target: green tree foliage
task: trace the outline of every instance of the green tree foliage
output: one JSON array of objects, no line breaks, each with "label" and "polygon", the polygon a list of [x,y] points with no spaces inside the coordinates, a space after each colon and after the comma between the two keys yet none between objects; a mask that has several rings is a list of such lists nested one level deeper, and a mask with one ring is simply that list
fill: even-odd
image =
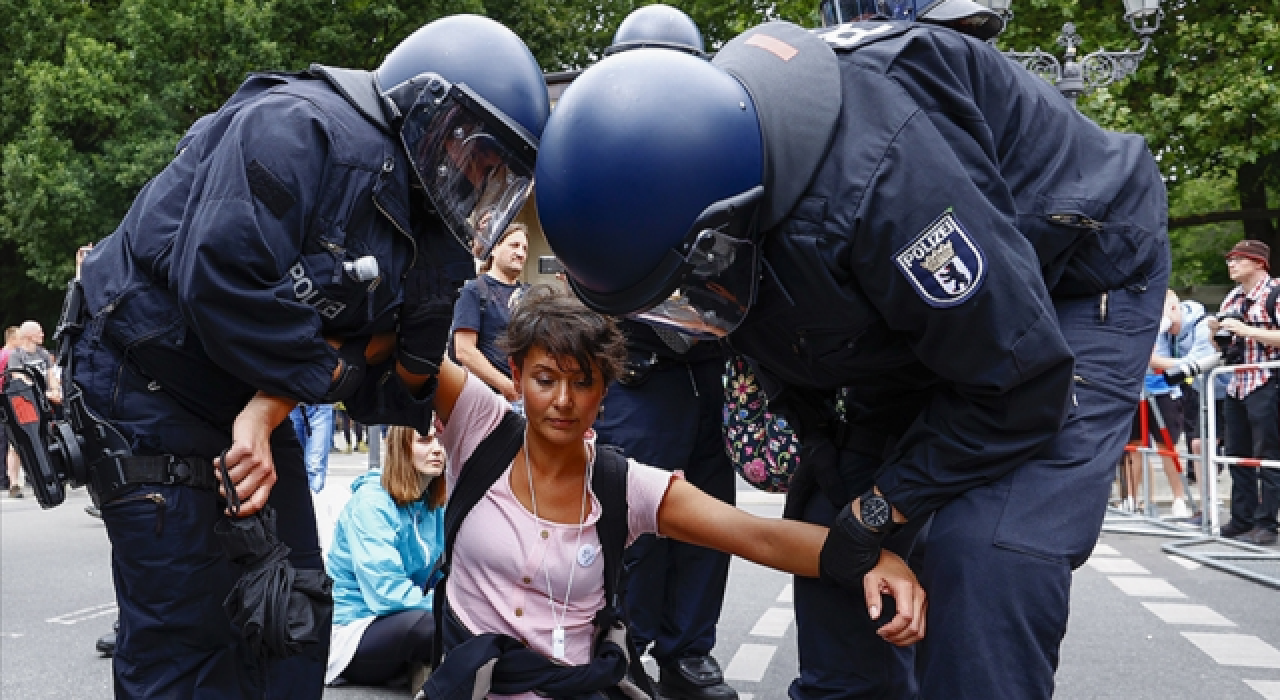
[{"label": "green tree foliage", "polygon": [[[1242,235],[1263,240],[1277,249],[1277,229],[1271,218],[1257,214],[1280,208],[1280,51],[1280,14],[1274,1],[1178,0],[1164,3],[1165,18],[1154,38],[1152,50],[1134,76],[1080,100],[1080,109],[1108,128],[1141,133],[1147,138],[1165,173],[1170,190],[1175,276],[1186,282],[1208,282],[1221,268],[1220,257],[1211,265],[1208,256]],[[1136,48],[1139,44],[1124,19],[1121,0],[1102,3],[1077,0],[1033,0],[1015,3],[1016,18],[1000,40],[1001,47],[1027,50],[1035,46],[1057,51],[1053,41],[1064,22],[1073,21],[1086,41],[1081,50]],[[1254,217],[1181,229],[1178,218],[1239,211],[1251,212]]]}]

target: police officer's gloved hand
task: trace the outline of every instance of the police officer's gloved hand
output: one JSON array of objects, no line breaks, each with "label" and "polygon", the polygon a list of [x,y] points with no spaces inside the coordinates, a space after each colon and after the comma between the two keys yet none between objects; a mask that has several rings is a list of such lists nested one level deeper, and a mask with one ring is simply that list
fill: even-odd
[{"label": "police officer's gloved hand", "polygon": [[434,375],[439,372],[451,328],[454,302],[458,299],[460,284],[445,273],[443,268],[430,265],[413,267],[406,276],[404,298],[397,337],[397,359],[407,372],[418,375]]},{"label": "police officer's gloved hand", "polygon": [[875,532],[860,522],[853,514],[852,503],[847,503],[833,522],[820,554],[820,579],[860,593],[864,576],[875,567],[879,560],[881,546],[886,534]]},{"label": "police officer's gloved hand", "polygon": [[326,404],[346,400],[354,394],[363,381],[367,366],[365,352],[370,339],[366,337],[344,340],[338,350],[340,361],[337,375],[332,382],[328,391],[322,399]]}]

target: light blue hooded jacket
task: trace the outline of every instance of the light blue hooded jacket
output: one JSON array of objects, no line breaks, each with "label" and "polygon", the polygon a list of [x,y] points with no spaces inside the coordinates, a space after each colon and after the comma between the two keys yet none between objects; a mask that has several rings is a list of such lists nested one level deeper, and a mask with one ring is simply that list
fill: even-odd
[{"label": "light blue hooded jacket", "polygon": [[424,594],[424,584],[435,584],[437,562],[444,550],[444,508],[430,508],[422,499],[403,507],[398,506],[381,484],[381,470],[372,470],[356,478],[352,485],[353,494],[340,515],[326,560],[326,568],[333,579],[334,625],[346,625],[363,618],[388,615],[406,609],[431,609],[431,596]]}]

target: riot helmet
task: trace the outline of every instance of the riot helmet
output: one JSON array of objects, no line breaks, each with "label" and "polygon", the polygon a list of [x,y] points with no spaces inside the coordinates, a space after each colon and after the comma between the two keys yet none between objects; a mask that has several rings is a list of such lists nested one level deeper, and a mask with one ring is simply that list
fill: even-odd
[{"label": "riot helmet", "polygon": [[437,213],[463,246],[482,259],[524,204],[532,190],[537,149],[550,110],[547,90],[540,68],[526,45],[516,34],[495,20],[473,15],[457,15],[436,20],[418,29],[391,51],[374,74],[375,85],[394,124],[417,179]]},{"label": "riot helmet", "polygon": [[654,48],[640,48],[613,55],[588,69],[565,90],[546,128],[536,169],[539,218],[550,246],[565,267],[571,287],[589,308],[611,315],[623,315],[699,337],[724,337],[739,324],[753,301],[757,277],[756,214],[763,199],[764,152],[759,122],[751,95],[737,78],[688,53]]},{"label": "riot helmet", "polygon": [[623,20],[615,34],[611,46],[604,51],[605,56],[636,48],[668,48],[685,52],[698,56],[705,56],[704,40],[695,22],[683,11],[665,4],[654,4],[635,9]]},{"label": "riot helmet", "polygon": [[823,0],[820,4],[820,17],[824,27],[832,27],[846,23],[879,19],[906,20],[917,20],[928,23],[944,25],[983,40],[991,39],[1003,31],[1005,23],[1004,16],[972,0],[867,0]]}]

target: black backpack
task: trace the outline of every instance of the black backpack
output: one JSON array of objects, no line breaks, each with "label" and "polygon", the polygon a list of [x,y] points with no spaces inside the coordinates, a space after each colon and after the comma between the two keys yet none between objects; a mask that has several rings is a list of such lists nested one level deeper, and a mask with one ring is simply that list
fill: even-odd
[{"label": "black backpack", "polygon": [[[461,524],[473,508],[507,469],[523,445],[526,422],[522,416],[508,410],[495,430],[481,441],[463,467],[459,478],[448,498],[445,516],[445,542],[441,577],[434,588],[433,606],[436,628],[432,666],[438,668],[443,656],[443,621],[446,614],[445,587],[450,569],[453,548]],[[602,511],[597,528],[603,552],[605,604],[612,607],[627,627],[627,651],[630,658],[629,675],[634,683],[651,697],[657,697],[635,648],[621,599],[621,579],[624,551],[628,534],[627,461],[617,449],[610,446],[598,446],[590,488],[601,503]]]}]

